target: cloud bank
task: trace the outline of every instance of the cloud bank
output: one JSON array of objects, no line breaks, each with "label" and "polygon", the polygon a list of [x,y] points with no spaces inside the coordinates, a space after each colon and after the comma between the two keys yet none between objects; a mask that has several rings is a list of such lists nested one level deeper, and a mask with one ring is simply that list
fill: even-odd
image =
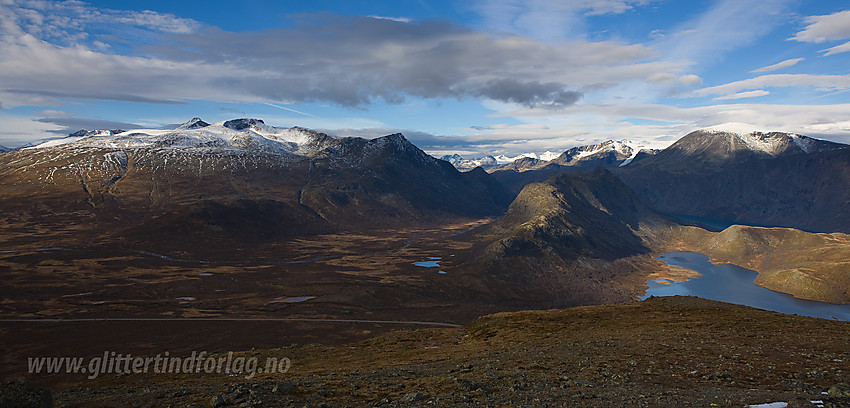
[{"label": "cloud bank", "polygon": [[[29,2],[22,5],[3,5],[0,41],[0,94],[6,106],[56,103],[56,98],[72,98],[178,104],[182,100],[211,100],[233,102],[327,102],[343,106],[362,108],[376,102],[400,103],[409,98],[487,99],[533,107],[564,107],[578,102],[588,88],[640,80],[662,72],[675,78],[683,72],[683,64],[658,61],[656,53],[646,46],[607,41],[595,42],[581,40],[546,43],[520,35],[496,36],[444,21],[426,21],[317,14],[293,16],[293,27],[247,32],[230,32],[173,16],[147,12],[134,12],[125,16],[109,10],[97,10],[74,2],[65,8],[53,3]],[[131,56],[113,52],[108,40],[129,35],[140,44]],[[87,26],[106,22],[117,24],[102,38],[87,34]],[[603,9],[592,10],[620,10],[614,1]],[[138,40],[143,30],[146,38]]]}]

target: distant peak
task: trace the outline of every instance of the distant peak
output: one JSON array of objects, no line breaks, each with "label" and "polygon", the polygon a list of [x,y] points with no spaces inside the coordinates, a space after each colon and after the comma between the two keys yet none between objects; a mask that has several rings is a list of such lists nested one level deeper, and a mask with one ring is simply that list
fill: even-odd
[{"label": "distant peak", "polygon": [[205,122],[198,117],[195,117],[190,120],[180,125],[177,129],[194,129],[206,127],[210,125],[209,123]]},{"label": "distant peak", "polygon": [[230,129],[239,131],[247,129],[252,127],[256,127],[265,126],[264,121],[260,119],[246,118],[241,118],[224,122],[223,126]]}]

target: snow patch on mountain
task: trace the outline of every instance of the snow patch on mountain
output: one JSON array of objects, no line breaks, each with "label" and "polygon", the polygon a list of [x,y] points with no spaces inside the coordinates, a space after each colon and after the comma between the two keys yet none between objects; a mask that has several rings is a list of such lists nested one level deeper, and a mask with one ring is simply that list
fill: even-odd
[{"label": "snow patch on mountain", "polygon": [[545,161],[550,161],[558,157],[561,153],[557,152],[547,151],[541,154],[540,154],[538,158]]},{"label": "snow patch on mountain", "polygon": [[524,158],[540,159],[536,153],[524,153],[517,156],[509,157],[505,155],[501,155],[495,156],[496,163],[500,165],[511,163],[517,160]]},{"label": "snow patch on mountain", "polygon": [[731,122],[709,127],[702,130],[707,132],[720,133],[729,133],[741,135],[742,134],[748,134],[760,131],[760,129],[754,125],[744,123],[736,122]]},{"label": "snow patch on mountain", "polygon": [[751,125],[736,123],[729,123],[712,127],[702,130],[712,134],[722,134],[732,138],[736,138],[743,142],[749,150],[757,152],[764,153],[774,156],[790,152],[789,148],[793,151],[792,145],[804,153],[809,153],[820,148],[824,148],[824,144],[830,144],[830,142],[822,141],[794,133],[778,132],[765,132],[757,130]]}]

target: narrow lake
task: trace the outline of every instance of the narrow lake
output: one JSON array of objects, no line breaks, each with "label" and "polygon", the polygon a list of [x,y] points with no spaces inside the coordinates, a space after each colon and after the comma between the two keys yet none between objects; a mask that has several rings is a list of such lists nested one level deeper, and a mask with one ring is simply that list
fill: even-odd
[{"label": "narrow lake", "polygon": [[668,296],[683,295],[743,305],[783,313],[837,320],[850,321],[850,305],[838,305],[794,298],[790,295],[769,290],[753,283],[759,273],[732,264],[716,265],[711,263],[708,256],[695,252],[673,252],[658,257],[670,266],[678,266],[699,272],[702,276],[680,283],[663,279],[648,281],[649,290],[639,299],[643,300],[651,296]]}]

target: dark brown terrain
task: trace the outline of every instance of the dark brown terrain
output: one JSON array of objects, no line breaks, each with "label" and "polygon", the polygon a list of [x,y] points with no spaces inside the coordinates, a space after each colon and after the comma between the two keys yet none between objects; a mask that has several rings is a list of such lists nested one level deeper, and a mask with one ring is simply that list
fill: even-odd
[{"label": "dark brown terrain", "polygon": [[[647,279],[694,277],[695,273],[665,266],[656,256],[675,250],[695,250],[760,271],[758,284],[800,297],[847,304],[850,284],[846,274],[850,241],[844,233],[818,234],[784,228],[731,227],[719,233],[682,225],[647,205],[616,174],[602,168],[587,174],[560,175],[524,187],[515,199],[483,169],[460,173],[449,164],[429,157],[398,134],[376,139],[334,138],[297,128],[310,140],[300,155],[261,150],[210,153],[207,149],[109,148],[73,145],[0,154],[0,273],[5,283],[0,288],[0,377],[51,389],[59,406],[597,406],[733,406],[782,400],[799,407],[815,397],[846,407],[849,324],[789,316],[688,298],[633,301],[645,291]],[[262,375],[249,379],[225,375],[109,375],[90,380],[80,375],[27,374],[27,357],[97,357],[107,350],[147,357],[166,352],[184,356],[194,351],[264,357],[286,355],[293,368],[283,376]],[[244,119],[224,123],[238,135],[232,143],[262,144],[250,130],[263,131],[262,122]],[[27,384],[7,385],[0,390],[0,407],[8,403],[4,396],[32,391]],[[561,310],[525,311],[589,305],[608,305]],[[162,142],[179,143],[179,131]],[[416,266],[425,260],[440,263],[433,267]]]},{"label": "dark brown terrain", "polygon": [[72,407],[159,406],[359,407],[364,406],[492,406],[521,407],[568,406],[613,407],[711,406],[734,407],[772,402],[788,402],[790,407],[813,407],[816,399],[831,407],[850,407],[850,370],[850,323],[790,316],[704,300],[676,297],[620,305],[488,315],[460,328],[429,329],[396,331],[357,343],[335,346],[297,345],[241,353],[260,359],[289,357],[292,369],[284,374],[260,375],[249,380],[237,376],[197,374],[181,375],[130,375],[102,377],[55,394],[57,405]]}]

